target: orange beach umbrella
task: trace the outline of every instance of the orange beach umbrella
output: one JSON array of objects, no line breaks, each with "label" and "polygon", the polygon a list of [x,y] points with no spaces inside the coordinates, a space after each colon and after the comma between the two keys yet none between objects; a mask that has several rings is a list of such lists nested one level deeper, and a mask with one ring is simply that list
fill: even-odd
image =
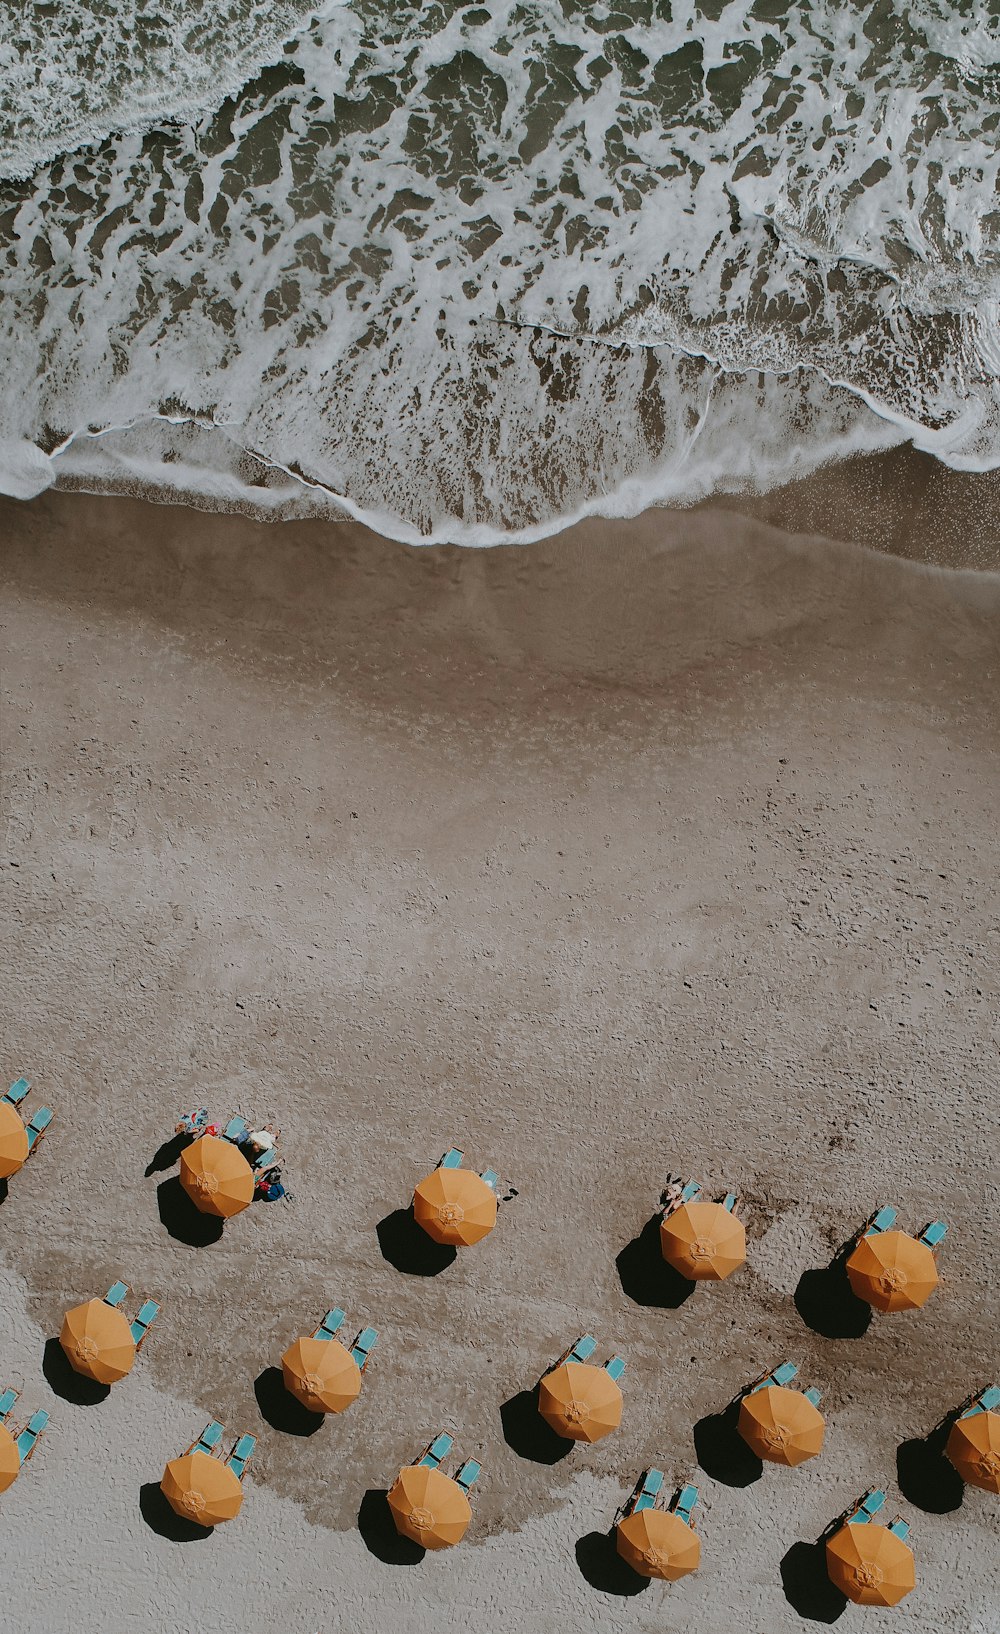
[{"label": "orange beach umbrella", "polygon": [[479,1175],[470,1170],[439,1167],[417,1185],[413,1199],[414,1214],[417,1221],[434,1240],[442,1244],[457,1246],[469,1246],[481,1240],[492,1230],[497,1218],[497,1200],[495,1192]]},{"label": "orange beach umbrella", "polygon": [[242,1505],[243,1491],[240,1481],[232,1469],[220,1460],[200,1451],[194,1451],[172,1460],[167,1464],[161,1483],[161,1489],[174,1511],[183,1518],[207,1527],[215,1526],[236,1517]]},{"label": "orange beach umbrella", "polygon": [[95,1298],[65,1312],[60,1335],[60,1343],[73,1369],[103,1385],[111,1385],[129,1373],[134,1363],[136,1351],[129,1324],[120,1309],[108,1305],[104,1300]]},{"label": "orange beach umbrella", "polygon": [[938,1283],[938,1274],[934,1256],[928,1245],[898,1229],[862,1237],[848,1258],[846,1268],[851,1287],[857,1296],[877,1309],[886,1312],[920,1308]]},{"label": "orange beach umbrella", "polygon": [[8,1178],[18,1171],[28,1157],[28,1144],[27,1133],[24,1123],[14,1107],[8,1102],[0,1100],[0,1179]]},{"label": "orange beach umbrella", "polygon": [[422,1465],[410,1465],[401,1470],[388,1494],[388,1502],[398,1532],[427,1549],[441,1549],[459,1542],[464,1535],[471,1519],[471,1508],[467,1497],[457,1483],[438,1469]]},{"label": "orange beach umbrella", "polygon": [[1000,1493],[1000,1414],[990,1411],[982,1411],[957,1420],[951,1428],[946,1445],[947,1456],[964,1481],[993,1493]]},{"label": "orange beach umbrella", "polygon": [[738,1426],[740,1435],[759,1458],[793,1467],[820,1453],[824,1442],[825,1418],[802,1391],[769,1384],[743,1398],[740,1408]]},{"label": "orange beach umbrella", "polygon": [[888,1607],[896,1604],[915,1587],[915,1566],[913,1554],[906,1542],[886,1527],[869,1522],[862,1524],[847,1522],[826,1543],[827,1570],[831,1581],[850,1599],[858,1604]]},{"label": "orange beach umbrella", "polygon": [[223,1218],[229,1218],[246,1208],[253,1199],[254,1177],[249,1164],[234,1144],[218,1137],[205,1135],[196,1140],[180,1154],[180,1180],[185,1190],[200,1211]]},{"label": "orange beach umbrella", "polygon": [[617,1524],[616,1541],[618,1553],[636,1572],[645,1577],[674,1581],[694,1571],[700,1563],[701,1545],[699,1535],[675,1513],[650,1508],[630,1514]]},{"label": "orange beach umbrella", "polygon": [[539,1411],[557,1434],[572,1440],[593,1443],[617,1428],[621,1421],[623,1401],[619,1387],[604,1368],[574,1361],[566,1361],[542,1377],[539,1393]]},{"label": "orange beach umbrella", "polygon": [[317,1413],[339,1413],[346,1409],[359,1395],[362,1381],[359,1367],[345,1347],[335,1339],[323,1340],[312,1337],[300,1337],[282,1355],[282,1370],[286,1389],[308,1409]]},{"label": "orange beach umbrella", "polygon": [[742,1265],[746,1258],[746,1238],[744,1224],[720,1203],[695,1201],[682,1204],[661,1221],[661,1248],[665,1259],[682,1275],[692,1280],[723,1280]]},{"label": "orange beach umbrella", "polygon": [[6,1491],[18,1474],[20,1467],[20,1457],[15,1439],[5,1425],[0,1425],[0,1492]]}]

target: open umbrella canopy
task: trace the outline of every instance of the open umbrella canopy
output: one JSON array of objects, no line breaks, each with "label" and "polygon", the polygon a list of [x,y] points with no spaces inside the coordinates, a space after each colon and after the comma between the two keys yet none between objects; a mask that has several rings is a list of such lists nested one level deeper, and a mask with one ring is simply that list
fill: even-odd
[{"label": "open umbrella canopy", "polygon": [[250,1165],[233,1143],[214,1136],[202,1136],[182,1151],[180,1161],[180,1180],[185,1190],[200,1211],[223,1218],[229,1218],[246,1208],[253,1199],[254,1179]]},{"label": "open umbrella canopy", "polygon": [[619,1387],[604,1368],[569,1360],[561,1364],[543,1377],[539,1391],[539,1411],[556,1433],[568,1439],[593,1443],[617,1428],[621,1421],[623,1401]]},{"label": "open umbrella canopy", "polygon": [[161,1489],[174,1511],[183,1518],[207,1527],[215,1526],[236,1517],[241,1507],[243,1491],[240,1481],[232,1469],[220,1460],[198,1450],[172,1460],[167,1464],[161,1483]]},{"label": "open umbrella canopy", "polygon": [[922,1307],[937,1284],[938,1274],[933,1252],[926,1244],[899,1230],[891,1230],[862,1237],[847,1259],[847,1272],[851,1287],[857,1296],[877,1309],[887,1313]]},{"label": "open umbrella canopy", "polygon": [[0,1425],[0,1492],[6,1491],[18,1474],[20,1467],[20,1457],[15,1439],[5,1425]]},{"label": "open umbrella canopy", "polygon": [[743,1398],[740,1407],[738,1426],[740,1435],[758,1457],[788,1466],[798,1465],[821,1452],[826,1422],[819,1410],[801,1391],[769,1384]]},{"label": "open umbrella canopy", "polygon": [[661,1221],[661,1248],[665,1259],[682,1275],[692,1280],[723,1280],[742,1265],[746,1258],[746,1238],[744,1224],[720,1203],[695,1201],[682,1204]]},{"label": "open umbrella canopy", "polygon": [[1000,1493],[1000,1414],[990,1411],[982,1411],[957,1420],[950,1430],[946,1446],[947,1456],[964,1481],[993,1493]]},{"label": "open umbrella canopy", "polygon": [[457,1543],[464,1535],[471,1519],[471,1508],[467,1497],[457,1483],[438,1469],[422,1465],[410,1465],[401,1470],[388,1495],[388,1502],[398,1532],[427,1549],[441,1549]]},{"label": "open umbrella canopy", "polygon": [[16,1109],[8,1102],[0,1100],[0,1179],[8,1178],[18,1171],[28,1157],[28,1142],[26,1128]]},{"label": "open umbrella canopy", "polygon": [[470,1246],[485,1237],[495,1225],[497,1216],[497,1200],[495,1192],[479,1175],[470,1170],[439,1167],[417,1185],[413,1199],[414,1214],[418,1223],[438,1243],[455,1246]]},{"label": "open umbrella canopy", "polygon": [[897,1604],[915,1586],[915,1566],[913,1554],[906,1542],[887,1528],[870,1522],[862,1524],[848,1522],[826,1541],[827,1570],[831,1580],[848,1598],[858,1604],[888,1607]]},{"label": "open umbrella canopy", "polygon": [[697,1533],[675,1513],[649,1508],[631,1514],[618,1523],[616,1539],[618,1553],[636,1572],[645,1577],[674,1581],[694,1571],[700,1563],[701,1544]]},{"label": "open umbrella canopy", "polygon": [[348,1351],[336,1339],[324,1340],[304,1336],[294,1341],[282,1356],[282,1369],[285,1386],[306,1408],[316,1413],[340,1413],[358,1397],[361,1387],[361,1374],[358,1366]]},{"label": "open umbrella canopy", "polygon": [[134,1363],[136,1351],[129,1324],[121,1310],[95,1298],[69,1310],[64,1317],[60,1334],[60,1343],[73,1369],[103,1385],[111,1385],[129,1373]]}]

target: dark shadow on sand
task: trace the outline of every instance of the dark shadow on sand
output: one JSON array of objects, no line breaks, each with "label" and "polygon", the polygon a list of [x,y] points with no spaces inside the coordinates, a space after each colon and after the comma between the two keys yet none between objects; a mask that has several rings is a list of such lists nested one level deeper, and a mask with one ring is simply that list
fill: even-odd
[{"label": "dark shadow on sand", "polygon": [[400,1272],[415,1276],[430,1277],[438,1275],[455,1261],[458,1252],[453,1246],[436,1244],[416,1221],[412,1207],[397,1209],[379,1221],[376,1229],[382,1256]]},{"label": "dark shadow on sand", "polygon": [[913,1505],[927,1513],[940,1514],[953,1512],[961,1506],[964,1494],[964,1482],[945,1454],[944,1448],[955,1415],[950,1415],[924,1438],[904,1441],[897,1449],[897,1479],[901,1493]]},{"label": "dark shadow on sand", "polygon": [[160,1183],[157,1188],[157,1204],[161,1221],[167,1231],[175,1240],[193,1247],[204,1247],[219,1241],[223,1233],[223,1219],[200,1212],[185,1191],[178,1177],[174,1176]]},{"label": "dark shadow on sand", "polygon": [[845,1262],[853,1242],[838,1253],[827,1267],[804,1272],[795,1291],[794,1300],[802,1320],[811,1330],[824,1337],[836,1339],[860,1338],[865,1334],[871,1322],[873,1313],[871,1307],[853,1293],[847,1275]]},{"label": "dark shadow on sand", "polygon": [[757,1481],[763,1474],[763,1462],[744,1441],[738,1430],[740,1397],[722,1412],[704,1417],[694,1425],[694,1442],[699,1465],[711,1477],[731,1487],[744,1488]]},{"label": "dark shadow on sand", "polygon": [[183,1133],[179,1133],[172,1136],[159,1147],[144,1171],[146,1177],[173,1167],[178,1161],[181,1154],[193,1140],[193,1136]]},{"label": "dark shadow on sand", "polygon": [[848,1600],[830,1580],[826,1567],[825,1545],[822,1541],[811,1543],[801,1541],[794,1544],[783,1557],[780,1566],[781,1579],[786,1600],[802,1618],[829,1624],[837,1620],[848,1606]]},{"label": "dark shadow on sand", "polygon": [[591,1532],[580,1538],[575,1545],[576,1558],[581,1574],[593,1589],[623,1597],[631,1597],[648,1588],[651,1580],[636,1573],[618,1553],[616,1543],[616,1530],[613,1526],[609,1532]]},{"label": "dark shadow on sand", "polygon": [[159,1535],[171,1541],[181,1543],[198,1541],[212,1537],[213,1528],[205,1527],[177,1515],[168,1502],[157,1482],[148,1482],[141,1487],[139,1498],[140,1511],[147,1526]]},{"label": "dark shadow on sand", "polygon": [[69,1361],[58,1338],[53,1337],[46,1341],[43,1352],[42,1369],[45,1378],[53,1391],[64,1400],[75,1405],[95,1405],[106,1400],[110,1393],[110,1386],[97,1382],[75,1371]]},{"label": "dark shadow on sand", "polygon": [[513,1451],[521,1458],[545,1465],[553,1465],[565,1457],[573,1448],[574,1442],[558,1435],[540,1414],[538,1405],[539,1389],[537,1384],[533,1389],[521,1391],[502,1404],[500,1412],[504,1438]]},{"label": "dark shadow on sand", "polygon": [[660,1231],[661,1214],[657,1212],[647,1221],[639,1235],[621,1250],[615,1261],[623,1291],[629,1299],[640,1306],[663,1309],[676,1309],[695,1291],[696,1283],[684,1277],[664,1259],[661,1248]]},{"label": "dark shadow on sand", "polygon": [[424,1548],[398,1533],[388,1503],[386,1489],[369,1489],[362,1500],[358,1515],[358,1530],[370,1553],[383,1562],[392,1565],[416,1565],[422,1561],[426,1553]]},{"label": "dark shadow on sand", "polygon": [[273,1428],[287,1434],[302,1437],[312,1436],[322,1426],[324,1415],[310,1410],[297,1400],[285,1387],[283,1375],[280,1368],[273,1366],[262,1371],[254,1381],[254,1390],[259,1409],[263,1417]]},{"label": "dark shadow on sand", "polygon": [[0,1180],[0,1206],[5,1202],[9,1194],[8,1179],[4,1178]]}]

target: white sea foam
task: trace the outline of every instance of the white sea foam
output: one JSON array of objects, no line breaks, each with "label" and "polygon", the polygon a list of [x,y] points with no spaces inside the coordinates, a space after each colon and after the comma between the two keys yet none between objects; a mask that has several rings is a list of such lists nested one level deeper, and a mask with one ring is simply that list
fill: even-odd
[{"label": "white sea foam", "polygon": [[[977,470],[1000,464],[999,72],[996,0],[927,0],[874,7],[856,0],[593,0],[423,7],[366,0],[322,10],[237,97],[220,106],[242,61],[266,60],[295,7],[273,8],[257,37],[254,6],[201,2],[201,28],[217,42],[221,15],[239,10],[246,56],[220,68],[213,114],[141,133],[145,105],[161,109],[167,68],[153,64],[131,102],[121,77],[99,91],[124,133],[50,161],[0,193],[0,352],[6,383],[0,486],[25,495],[47,482],[148,492],[279,515],[347,512],[403,539],[534,538],[586,513],[629,514],[653,503],[691,501],[721,488],[764,488],[842,456],[910,439],[952,465]],[[64,6],[67,19],[99,2]]]}]

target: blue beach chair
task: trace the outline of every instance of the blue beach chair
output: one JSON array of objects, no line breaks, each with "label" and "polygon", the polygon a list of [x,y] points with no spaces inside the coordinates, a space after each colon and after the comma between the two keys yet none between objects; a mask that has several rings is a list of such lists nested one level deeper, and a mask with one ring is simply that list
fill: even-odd
[{"label": "blue beach chair", "polygon": [[878,1210],[865,1225],[861,1235],[875,1235],[891,1229],[894,1225],[897,1217],[897,1211],[894,1207],[888,1206]]},{"label": "blue beach chair", "polygon": [[428,1445],[424,1452],[416,1462],[418,1466],[437,1468],[453,1447],[453,1437],[447,1432],[440,1432]]},{"label": "blue beach chair", "polygon": [[737,1201],[737,1197],[735,1193],[727,1193],[722,1203],[723,1208],[730,1212],[734,1211]]},{"label": "blue beach chair", "polygon": [[223,1425],[217,1421],[211,1421],[187,1451],[192,1452],[199,1451],[210,1455],[214,1453],[221,1443],[224,1432]]},{"label": "blue beach chair", "polygon": [[250,1131],[248,1121],[243,1117],[238,1115],[231,1118],[223,1130],[223,1138],[238,1146],[246,1139]]},{"label": "blue beach chair", "polygon": [[130,1325],[130,1331],[137,1350],[141,1349],[150,1327],[160,1312],[160,1305],[152,1300],[147,1300],[140,1309],[135,1320]]},{"label": "blue beach chair", "polygon": [[685,1184],[681,1193],[681,1203],[685,1203],[693,1201],[699,1194],[702,1189],[700,1183],[692,1180]]},{"label": "blue beach chair", "polygon": [[338,1307],[327,1312],[318,1328],[314,1331],[313,1338],[321,1340],[328,1340],[333,1339],[346,1319],[346,1313]]},{"label": "blue beach chair", "polygon": [[698,1488],[692,1484],[688,1484],[678,1493],[673,1507],[676,1514],[688,1525],[692,1525],[692,1515],[694,1507],[698,1500]]},{"label": "blue beach chair", "polygon": [[887,1500],[885,1491],[878,1489],[872,1489],[862,1498],[854,1512],[848,1515],[847,1524],[862,1524],[870,1522],[874,1516],[881,1510]]},{"label": "blue beach chair", "polygon": [[981,1412],[995,1410],[1000,1407],[1000,1387],[990,1386],[979,1393],[970,1404],[959,1416],[963,1419]]},{"label": "blue beach chair", "polygon": [[584,1335],[575,1342],[565,1354],[562,1360],[583,1363],[587,1363],[597,1349],[597,1339],[591,1335]]},{"label": "blue beach chair", "polygon": [[30,1082],[23,1077],[19,1077],[0,1098],[16,1108],[20,1106],[30,1090]]},{"label": "blue beach chair", "polygon": [[365,1327],[358,1335],[350,1353],[361,1371],[363,1372],[370,1357],[371,1352],[377,1341],[377,1331],[372,1327]]},{"label": "blue beach chair", "polygon": [[33,1415],[24,1431],[18,1436],[16,1444],[21,1465],[27,1462],[34,1450],[38,1440],[48,1424],[49,1416],[46,1410],[39,1410]]},{"label": "blue beach chair", "polygon": [[121,1281],[116,1281],[108,1290],[102,1301],[114,1308],[120,1307],[128,1292],[128,1285]]},{"label": "blue beach chair", "polygon": [[20,1393],[13,1387],[8,1387],[0,1397],[0,1422],[4,1422],[16,1403]]},{"label": "blue beach chair", "polygon": [[241,1481],[243,1479],[247,1465],[255,1449],[257,1442],[257,1438],[251,1434],[245,1434],[240,1436],[226,1462]]},{"label": "blue beach chair", "polygon": [[452,1148],[445,1152],[439,1161],[439,1167],[450,1168],[457,1168],[461,1167],[463,1156],[463,1152],[457,1148]]},{"label": "blue beach chair", "polygon": [[818,1408],[822,1399],[822,1394],[816,1387],[810,1387],[803,1392],[806,1399],[813,1405]]},{"label": "blue beach chair", "polygon": [[26,1127],[28,1142],[28,1153],[30,1156],[45,1134],[54,1116],[52,1109],[44,1106],[37,1109]]},{"label": "blue beach chair", "polygon": [[625,1359],[616,1355],[607,1361],[604,1365],[605,1370],[612,1379],[616,1382],[620,1380],[625,1370],[626,1364]]},{"label": "blue beach chair", "polygon": [[910,1524],[900,1517],[898,1517],[889,1525],[888,1530],[904,1541],[908,1538],[910,1531]]},{"label": "blue beach chair", "polygon": [[481,1177],[488,1186],[495,1191],[499,1181],[499,1176],[498,1172],[488,1168],[488,1169],[482,1172]]},{"label": "blue beach chair", "polygon": [[481,1464],[475,1460],[467,1459],[454,1477],[456,1482],[467,1495],[481,1473]]},{"label": "blue beach chair", "polygon": [[662,1471],[651,1467],[642,1476],[625,1513],[637,1512],[654,1507],[656,1499],[662,1488],[665,1477]]},{"label": "blue beach chair", "polygon": [[948,1228],[946,1223],[942,1221],[933,1221],[927,1225],[921,1233],[918,1239],[932,1249],[936,1248],[946,1235]]}]

